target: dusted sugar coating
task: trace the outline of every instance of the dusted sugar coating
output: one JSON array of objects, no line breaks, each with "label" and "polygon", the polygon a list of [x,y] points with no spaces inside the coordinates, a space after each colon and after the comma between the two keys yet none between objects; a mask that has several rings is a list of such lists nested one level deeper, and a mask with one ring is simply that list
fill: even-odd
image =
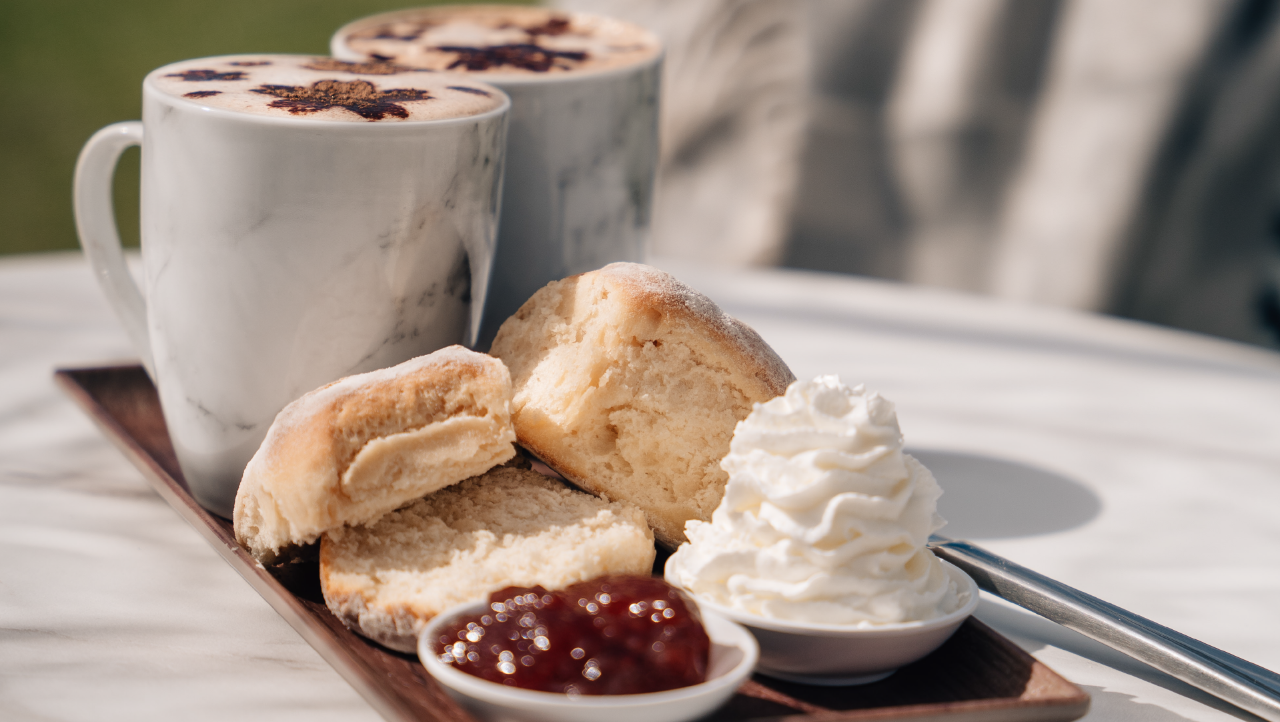
[{"label": "dusted sugar coating", "polygon": [[344,527],[328,531],[321,541],[320,574],[326,605],[350,628],[390,648],[408,652],[416,650],[417,635],[431,618],[457,604],[484,599],[490,592],[513,585],[559,588],[604,574],[648,574],[652,568],[655,552],[652,535],[639,510],[626,503],[608,503],[527,469],[505,466],[429,495],[366,526]]},{"label": "dusted sugar coating", "polygon": [[674,548],[684,540],[684,524],[691,519],[708,519],[720,501],[727,475],[720,467],[736,424],[750,413],[753,404],[781,395],[794,377],[784,363],[753,330],[721,311],[713,302],[662,271],[641,264],[615,263],[597,271],[555,281],[537,292],[500,329],[490,352],[507,363],[513,378],[513,420],[520,443],[575,484],[597,495],[631,502],[642,508],[658,540]]},{"label": "dusted sugar coating", "polygon": [[957,610],[968,601],[968,591],[960,589],[925,545],[930,535],[946,524],[935,510],[942,491],[926,467],[902,452],[902,439],[893,405],[877,394],[845,386],[834,376],[822,376],[811,382],[794,382],[783,396],[758,406],[736,429],[731,448],[722,465],[730,476],[724,499],[709,523],[689,521],[689,540],[670,558],[668,575],[672,582],[700,597],[752,614],[785,620],[865,626],[932,619]]},{"label": "dusted sugar coating", "polygon": [[360,20],[340,30],[333,45],[335,56],[388,61],[414,67],[517,78],[531,78],[614,69],[653,60],[662,48],[656,37],[641,27],[615,19],[578,13],[567,13],[534,7],[475,5],[419,8],[377,15]]},{"label": "dusted sugar coating", "polygon": [[285,407],[274,420],[263,443],[247,465],[234,504],[234,527],[237,539],[262,563],[272,563],[298,546],[315,542],[323,532],[347,524],[366,524],[399,507],[426,494],[483,472],[515,456],[510,415],[511,377],[499,360],[454,345],[390,368],[347,377],[309,393]]},{"label": "dusted sugar coating", "polygon": [[274,117],[336,122],[383,122],[441,120],[474,116],[500,108],[506,96],[489,85],[384,62],[346,62],[320,56],[263,55],[259,56],[227,56],[183,61],[153,71],[146,80],[160,91],[213,108]]},{"label": "dusted sugar coating", "polygon": [[442,662],[488,681],[531,690],[578,695],[644,694],[691,686],[705,681],[711,641],[695,614],[679,592],[661,580],[646,576],[606,576],[570,586],[561,592],[549,592],[541,587],[504,589],[491,595],[489,611],[463,616],[443,627],[432,645]]}]

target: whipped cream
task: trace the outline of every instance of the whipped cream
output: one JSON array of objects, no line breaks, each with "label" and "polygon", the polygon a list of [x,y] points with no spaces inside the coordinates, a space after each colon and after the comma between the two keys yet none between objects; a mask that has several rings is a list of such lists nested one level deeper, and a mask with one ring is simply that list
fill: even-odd
[{"label": "whipped cream", "polygon": [[805,622],[864,625],[926,620],[953,612],[968,601],[968,589],[959,588],[925,545],[930,534],[946,524],[935,510],[942,491],[928,469],[902,451],[902,438],[893,404],[860,385],[851,389],[834,376],[821,376],[810,382],[794,382],[783,396],[759,405],[737,426],[729,453],[720,465],[731,475],[723,499],[710,522],[688,521],[686,529],[690,542],[681,546],[667,566],[670,581],[709,601],[765,617]]}]

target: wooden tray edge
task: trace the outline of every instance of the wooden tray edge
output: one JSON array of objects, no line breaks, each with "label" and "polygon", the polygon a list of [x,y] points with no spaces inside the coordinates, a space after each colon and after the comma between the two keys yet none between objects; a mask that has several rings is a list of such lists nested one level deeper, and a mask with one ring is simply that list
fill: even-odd
[{"label": "wooden tray edge", "polygon": [[[377,674],[323,628],[317,630],[308,610],[295,595],[226,534],[214,517],[196,502],[78,381],[78,377],[105,372],[137,369],[136,365],[54,369],[54,383],[76,404],[143,475],[149,484],[189,525],[193,527],[242,578],[384,718],[393,722],[416,722],[422,718]],[[1013,697],[868,709],[816,716],[801,714],[767,718],[751,718],[751,722],[811,722],[816,719],[833,722],[870,722],[881,720],[924,722],[1065,722],[1079,718],[1088,712],[1091,700],[1089,694],[974,617],[970,621],[988,632],[991,638],[1012,654],[1028,660],[1035,675],[1071,693],[1048,697]]]},{"label": "wooden tray edge", "polygon": [[141,473],[152,487],[274,610],[384,718],[393,722],[418,722],[420,718],[410,709],[398,703],[398,696],[387,690],[374,673],[359,663],[346,648],[311,627],[307,612],[298,599],[232,539],[226,539],[209,512],[200,507],[112,417],[92,397],[76,379],[78,373],[130,366],[76,369],[55,369],[55,382],[90,418]]}]

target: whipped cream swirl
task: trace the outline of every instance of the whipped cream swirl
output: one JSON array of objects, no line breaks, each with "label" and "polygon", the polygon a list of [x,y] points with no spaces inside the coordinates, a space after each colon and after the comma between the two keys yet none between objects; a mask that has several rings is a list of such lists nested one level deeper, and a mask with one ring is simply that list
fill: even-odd
[{"label": "whipped cream swirl", "polygon": [[784,395],[756,407],[738,426],[722,467],[730,474],[724,497],[710,522],[688,521],[686,529],[690,542],[681,546],[668,566],[671,581],[700,597],[760,616],[806,622],[863,625],[925,620],[952,612],[968,601],[968,590],[958,587],[936,557],[924,547],[930,534],[946,524],[935,509],[942,490],[926,467],[902,452],[902,439],[893,404],[861,386],[850,388],[831,375],[793,383]]}]

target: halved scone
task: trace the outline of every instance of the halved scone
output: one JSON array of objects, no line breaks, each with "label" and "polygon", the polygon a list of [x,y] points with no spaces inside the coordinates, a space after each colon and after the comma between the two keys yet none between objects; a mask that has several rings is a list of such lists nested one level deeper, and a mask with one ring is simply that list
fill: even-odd
[{"label": "halved scone", "polygon": [[540,586],[557,589],[605,574],[651,574],[655,553],[653,538],[641,512],[630,504],[606,502],[527,469],[505,466],[437,492],[383,517],[371,525],[336,528],[321,537],[320,574],[326,605],[348,627],[388,647],[407,652],[415,651],[417,634],[430,619],[454,605],[486,598],[489,593],[510,586]]},{"label": "halved scone", "polygon": [[511,395],[510,376],[500,360],[455,345],[386,369],[348,377],[308,393],[282,410],[246,469],[236,497],[234,519],[236,538],[261,562],[268,565],[302,545],[314,543],[323,532],[347,524],[364,524],[427,494],[490,469],[515,456],[509,406]]}]

